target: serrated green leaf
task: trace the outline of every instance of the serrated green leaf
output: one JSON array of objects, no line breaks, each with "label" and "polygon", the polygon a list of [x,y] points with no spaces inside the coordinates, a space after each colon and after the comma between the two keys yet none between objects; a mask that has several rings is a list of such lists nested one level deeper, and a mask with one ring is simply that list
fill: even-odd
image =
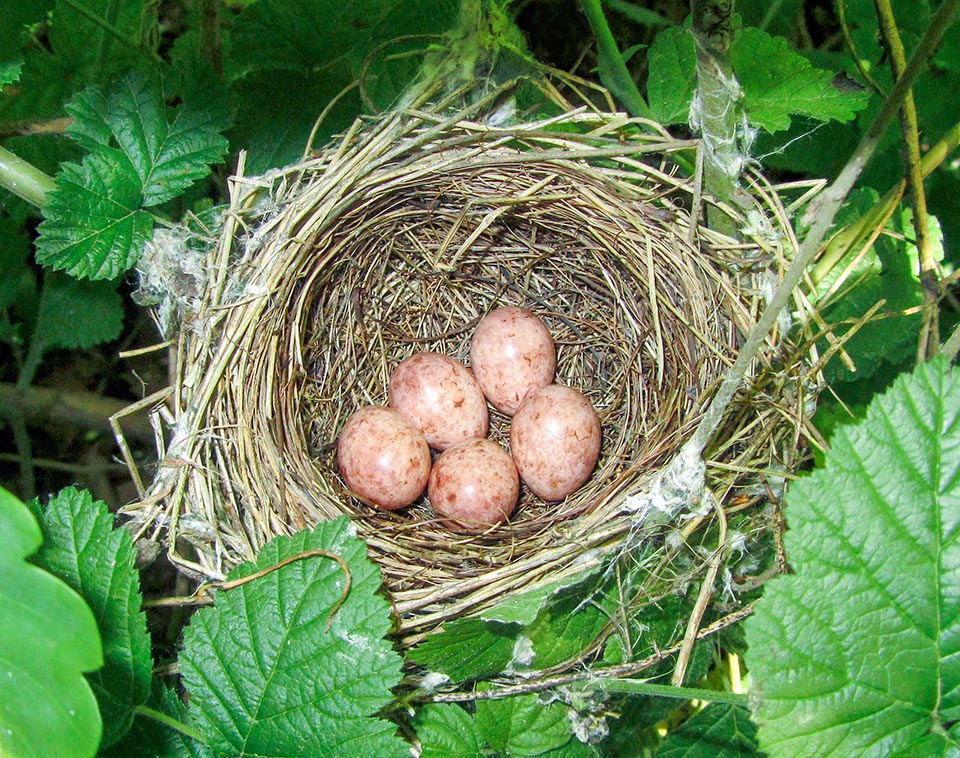
[{"label": "serrated green leaf", "polygon": [[676,26],[672,26],[659,33],[648,52],[648,98],[649,104],[657,119],[664,125],[687,123],[692,98],[696,87],[697,77],[696,53],[693,38],[689,30]]},{"label": "serrated green leaf", "polygon": [[422,750],[420,754],[421,758],[476,758],[481,752],[483,741],[472,716],[461,707],[454,704],[430,703],[419,709],[413,722]]},{"label": "serrated green leaf", "polygon": [[730,51],[730,58],[744,95],[744,104],[751,124],[773,132],[790,128],[792,115],[805,115],[821,121],[835,120],[843,122],[850,121],[868,102],[867,92],[841,90],[833,85],[834,72],[814,68],[808,60],[791,50],[785,39],[771,36],[759,29],[746,28],[738,31]]},{"label": "serrated green leaf", "polygon": [[531,641],[534,654],[531,667],[539,669],[548,668],[582,656],[584,652],[596,639],[609,620],[609,614],[593,603],[584,603],[578,593],[561,598],[550,604],[533,625],[525,630],[525,634]]},{"label": "serrated green leaf", "polygon": [[497,699],[478,700],[476,722],[481,733],[494,750],[505,751],[512,756],[538,756],[564,746],[572,739],[571,722],[565,705],[558,702],[543,705],[535,694],[530,694]]},{"label": "serrated green leaf", "polygon": [[58,578],[25,560],[41,546],[42,536],[39,526],[25,505],[5,490],[0,489],[0,606],[0,755],[16,758],[85,758],[95,753],[101,736],[101,722],[96,699],[84,674],[100,667],[104,663],[95,617],[79,595]]},{"label": "serrated green leaf", "polygon": [[786,552],[797,574],[774,579],[746,625],[754,691],[761,699],[758,709],[760,746],[772,756],[823,755],[946,755],[960,752],[960,743],[946,733],[960,715],[960,593],[956,591],[960,554],[960,374],[938,358],[896,381],[889,391],[872,402],[862,422],[837,429],[824,467],[794,484],[788,494]]},{"label": "serrated green leaf", "polygon": [[595,566],[584,570],[579,573],[561,578],[508,597],[492,607],[481,612],[479,617],[484,620],[498,622],[502,624],[518,624],[526,626],[534,622],[546,605],[559,593],[590,581],[604,565],[599,563]]},{"label": "serrated green leaf", "polygon": [[429,635],[406,655],[409,660],[427,668],[431,671],[447,675],[455,682],[491,676],[503,672],[511,662],[516,641],[517,627],[487,622],[473,617],[448,621],[439,632]]},{"label": "serrated green leaf", "polygon": [[454,0],[365,0],[345,4],[337,0],[262,0],[246,8],[237,16],[225,66],[230,72],[238,117],[230,140],[249,151],[247,168],[251,173],[301,160],[312,129],[326,105],[339,98],[324,118],[313,144],[321,147],[331,136],[347,127],[364,107],[358,90],[352,86],[363,76],[363,92],[377,107],[386,108],[406,89],[419,67],[421,56],[402,53],[427,47],[430,36],[443,34],[457,22],[460,4]]},{"label": "serrated green leaf", "polygon": [[678,729],[669,733],[657,752],[657,758],[760,758],[763,754],[758,751],[756,735],[757,728],[751,720],[749,711],[745,707],[729,704],[710,704],[688,720]]},{"label": "serrated green leaf", "polygon": [[269,68],[306,71],[342,58],[349,60],[352,65],[360,66],[371,52],[380,44],[404,35],[421,34],[439,34],[451,27],[457,18],[459,4],[453,0],[356,0],[350,4],[334,0],[261,0],[247,8],[236,18],[230,56],[236,68],[250,67],[251,62],[260,62],[259,69]]},{"label": "serrated green leaf", "polygon": [[[230,123],[223,84],[211,76],[201,80],[202,85],[191,92],[180,92],[170,79],[161,82],[159,76],[149,76],[134,70],[121,75],[106,92],[93,86],[76,95],[66,108],[75,121],[67,131],[77,142],[92,152],[120,150],[139,177],[143,207],[153,207],[172,199],[210,172],[209,164],[221,162],[228,145],[221,133]],[[179,105],[170,106],[165,103],[176,98],[183,99]]]},{"label": "serrated green leaf", "polygon": [[82,596],[95,615],[103,646],[104,666],[89,677],[98,701],[104,726],[101,747],[107,747],[120,739],[129,728],[134,718],[133,708],[145,702],[150,694],[152,659],[145,615],[140,609],[141,600],[139,578],[135,565],[136,553],[130,533],[123,529],[114,528],[114,520],[103,501],[94,501],[89,492],[67,487],[53,497],[38,516],[45,539],[33,562],[61,579]]},{"label": "serrated green leaf", "polygon": [[[322,77],[298,71],[253,72],[237,82],[233,90],[239,104],[235,127],[230,132],[231,141],[249,151],[245,170],[254,174],[302,160],[306,144],[318,116],[318,104],[329,102],[353,82],[353,75],[346,67],[330,66]],[[336,103],[327,115],[317,136],[315,147],[322,147],[332,134],[345,129],[363,108],[358,93],[350,91]]]},{"label": "serrated green leaf", "polygon": [[277,537],[261,549],[255,564],[244,564],[230,574],[231,580],[278,564],[282,560],[313,550],[329,551],[343,558],[350,570],[350,591],[338,610],[347,578],[338,562],[324,555],[304,557],[241,586],[217,593],[215,605],[195,613],[185,633],[179,668],[188,693],[193,724],[208,736],[216,753],[233,757],[250,756],[283,758],[292,755],[341,757],[408,756],[410,747],[396,736],[396,726],[371,715],[391,701],[390,689],[401,680],[401,660],[384,638],[392,625],[387,601],[379,595],[381,580],[379,569],[366,558],[366,545],[354,536],[349,520],[342,517],[290,537]]},{"label": "serrated green leaf", "polygon": [[112,279],[133,265],[153,231],[153,218],[140,208],[142,200],[140,179],[127,157],[110,154],[91,154],[84,158],[81,165],[66,163],[57,178],[57,188],[48,195],[36,245],[36,259],[43,265],[66,272],[74,276],[95,279]]},{"label": "serrated green leaf", "polygon": [[31,345],[31,349],[38,349],[42,352],[53,349],[87,349],[97,344],[116,339],[122,331],[124,312],[123,302],[115,282],[77,280],[58,272],[46,271],[44,277],[36,323],[31,342],[38,341],[40,346]]}]

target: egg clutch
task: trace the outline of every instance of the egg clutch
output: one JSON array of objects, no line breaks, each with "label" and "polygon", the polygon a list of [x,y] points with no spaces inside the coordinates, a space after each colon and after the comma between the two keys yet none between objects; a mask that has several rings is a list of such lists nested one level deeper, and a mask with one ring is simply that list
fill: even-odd
[{"label": "egg clutch", "polygon": [[[521,481],[532,493],[546,501],[560,501],[575,491],[589,478],[598,461],[602,434],[598,414],[581,391],[554,383],[556,347],[548,329],[533,312],[509,305],[490,311],[478,323],[469,347],[470,367],[438,352],[419,352],[401,361],[389,376],[388,406],[367,405],[354,412],[343,427],[337,442],[337,464],[344,481],[358,499],[384,510],[395,510],[414,503],[426,490],[430,506],[444,525],[457,532],[482,532],[508,520],[519,500]],[[509,452],[490,438],[488,404],[510,418]]]}]

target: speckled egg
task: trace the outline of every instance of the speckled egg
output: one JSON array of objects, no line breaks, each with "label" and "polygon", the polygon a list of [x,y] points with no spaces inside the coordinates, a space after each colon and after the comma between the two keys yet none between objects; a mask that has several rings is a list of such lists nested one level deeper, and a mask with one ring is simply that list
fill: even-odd
[{"label": "speckled egg", "polygon": [[405,359],[395,368],[390,378],[388,389],[390,406],[396,409],[422,431],[430,447],[441,450],[468,439],[486,436],[489,422],[486,400],[472,372],[461,363],[445,355],[433,352],[419,352]]},{"label": "speckled egg", "polygon": [[601,428],[598,415],[587,398],[575,388],[554,384],[535,390],[528,395],[513,417],[510,432],[511,452],[522,480],[533,493],[547,501],[561,500],[579,488],[590,476],[598,461],[601,443]]},{"label": "speckled egg", "polygon": [[431,507],[447,527],[455,531],[468,532],[484,531],[506,520],[514,510],[519,496],[519,478],[512,458],[501,446],[491,440],[483,438],[466,441],[450,448],[439,456],[434,463],[429,479],[428,492]]},{"label": "speckled egg", "polygon": [[385,510],[394,510],[410,504],[422,494],[428,482],[431,465],[431,454],[424,435],[407,419],[394,409],[382,406],[365,406],[354,413],[345,424],[338,439],[337,460],[340,473],[348,487],[362,500]]},{"label": "speckled egg", "polygon": [[556,365],[556,348],[550,333],[540,318],[528,310],[519,307],[507,306],[492,310],[481,319],[471,339],[470,356],[471,367],[484,394],[493,407],[508,415],[512,415],[529,392],[553,382]]}]

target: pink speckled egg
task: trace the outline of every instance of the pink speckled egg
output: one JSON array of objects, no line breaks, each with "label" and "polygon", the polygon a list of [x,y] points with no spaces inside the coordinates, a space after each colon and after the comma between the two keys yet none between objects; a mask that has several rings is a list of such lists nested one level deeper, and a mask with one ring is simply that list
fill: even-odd
[{"label": "pink speckled egg", "polygon": [[586,397],[574,388],[553,384],[531,392],[514,415],[510,431],[511,452],[522,480],[533,493],[547,501],[561,500],[579,488],[590,476],[598,460],[601,443],[601,429],[598,415]]},{"label": "pink speckled egg", "polygon": [[488,429],[488,412],[485,398],[472,372],[456,360],[436,352],[419,352],[405,359],[393,370],[388,387],[390,405],[410,420],[424,435],[430,447],[441,450],[468,439],[486,436]]},{"label": "pink speckled egg", "polygon": [[407,419],[394,409],[381,406],[366,406],[356,411],[344,425],[338,440],[337,459],[340,472],[348,487],[362,500],[385,510],[394,510],[410,504],[423,493],[429,478],[431,463],[430,449],[422,433]]},{"label": "pink speckled egg", "polygon": [[429,479],[428,493],[431,506],[447,527],[455,531],[480,532],[505,521],[514,510],[519,496],[519,478],[512,458],[501,446],[489,439],[482,438],[467,441],[451,447],[435,460]]},{"label": "pink speckled egg", "polygon": [[472,337],[470,351],[471,366],[484,394],[493,407],[508,415],[512,415],[529,392],[552,383],[556,367],[556,351],[554,342],[544,323],[531,311],[518,307],[508,306],[495,309],[481,319]]}]

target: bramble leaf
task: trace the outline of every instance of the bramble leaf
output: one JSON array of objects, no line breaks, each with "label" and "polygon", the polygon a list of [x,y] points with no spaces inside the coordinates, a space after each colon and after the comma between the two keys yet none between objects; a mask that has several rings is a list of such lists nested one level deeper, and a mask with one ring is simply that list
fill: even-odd
[{"label": "bramble leaf", "polygon": [[[243,564],[230,574],[232,579],[274,566],[285,559],[318,549],[341,557],[349,568],[349,579],[337,561],[323,554],[307,555],[236,588],[217,591],[215,606],[197,611],[185,633],[179,668],[188,693],[193,725],[208,737],[215,753],[230,756],[286,757],[291,755],[400,757],[409,755],[409,746],[395,735],[396,725],[371,715],[391,701],[390,689],[401,680],[401,660],[384,637],[391,627],[389,605],[378,593],[381,583],[379,569],[366,558],[366,544],[355,537],[348,518],[337,518],[290,537],[278,537],[261,549],[256,564]],[[349,580],[349,593],[342,597]]]},{"label": "bramble leaf", "polygon": [[25,560],[39,548],[43,539],[40,528],[27,507],[7,491],[0,489],[0,606],[0,755],[16,758],[42,758],[53,756],[84,758],[95,753],[101,736],[101,721],[96,699],[83,673],[93,671],[104,663],[95,617],[80,596],[58,578]]},{"label": "bramble leaf", "polygon": [[516,627],[470,618],[448,621],[439,632],[429,635],[407,654],[408,659],[435,672],[447,675],[455,682],[490,676],[503,672],[511,662],[516,642]]},{"label": "bramble leaf", "polygon": [[669,733],[657,751],[657,758],[760,758],[763,754],[758,751],[756,735],[757,727],[750,719],[750,713],[746,708],[737,705],[712,703],[692,717],[676,730]]},{"label": "bramble leaf", "polygon": [[537,756],[562,747],[572,740],[571,724],[566,706],[560,702],[542,703],[534,693],[497,699],[478,700],[476,721],[482,735],[494,750],[505,751],[512,756]]},{"label": "bramble leaf", "polygon": [[[253,173],[302,159],[308,138],[326,104],[332,104],[316,135],[315,146],[321,146],[333,134],[346,128],[359,113],[364,103],[372,101],[375,107],[386,108],[399,97],[417,72],[424,48],[454,25],[460,12],[457,0],[361,0],[345,4],[337,0],[262,0],[246,7],[236,18],[225,62],[239,103],[237,127],[230,138],[250,151],[246,168]],[[368,100],[362,102],[357,82]]]},{"label": "bramble leaf", "polygon": [[960,596],[955,579],[960,568],[960,374],[941,357],[916,368],[871,403],[863,421],[836,429],[823,467],[792,485],[788,496],[786,550],[796,574],[773,580],[746,626],[754,691],[760,698],[757,713],[760,745],[770,756],[825,755],[952,755],[960,751],[955,725],[960,715]]},{"label": "bramble leaf", "polygon": [[815,68],[807,59],[791,50],[787,41],[781,37],[774,37],[759,29],[745,28],[738,31],[730,51],[731,61],[744,94],[744,104],[751,124],[773,132],[789,128],[791,124],[790,115],[805,115],[821,121],[835,120],[845,122],[854,118],[857,112],[867,105],[868,93],[859,91],[843,91],[834,86],[832,72]]},{"label": "bramble leaf", "polygon": [[153,218],[141,208],[142,199],[140,178],[126,156],[100,153],[87,155],[80,165],[66,162],[57,178],[57,188],[48,194],[44,209],[45,220],[39,225],[39,236],[36,242],[36,259],[43,265],[65,271],[73,276],[95,279],[113,278],[132,266],[153,230]]},{"label": "bramble leaf", "polygon": [[583,599],[578,593],[555,599],[541,614],[534,624],[525,630],[525,635],[530,639],[534,655],[530,667],[538,669],[548,668],[578,657],[593,643],[610,618],[609,614],[596,603],[583,603]]},{"label": "bramble leaf", "polygon": [[648,102],[657,119],[664,125],[687,123],[692,97],[696,86],[697,76],[696,54],[692,37],[688,29],[674,26],[661,31],[648,51]]},{"label": "bramble leaf", "polygon": [[[124,313],[123,302],[114,282],[90,281],[80,281],[57,272],[47,271],[44,275],[37,320],[31,342],[39,340],[41,352],[52,349],[88,349],[94,345],[116,339],[122,331]],[[31,349],[36,349],[31,343]]]},{"label": "bramble leaf", "polygon": [[96,694],[104,724],[101,747],[112,745],[129,729],[134,717],[133,708],[144,703],[150,695],[152,660],[145,614],[140,610],[141,598],[138,572],[135,567],[135,550],[130,532],[114,527],[114,520],[103,501],[94,501],[89,492],[67,487],[52,498],[46,507],[36,509],[45,540],[33,561],[64,581],[82,596],[95,615],[103,646],[104,666],[88,677]]},{"label": "bramble leaf", "polygon": [[422,749],[421,758],[474,758],[482,753],[483,742],[473,717],[456,704],[428,703],[418,711],[413,723]]},{"label": "bramble leaf", "polygon": [[[209,164],[220,163],[229,145],[221,133],[230,124],[225,88],[212,77],[188,92],[179,92],[171,77],[161,82],[159,77],[129,71],[118,78],[106,92],[96,87],[91,87],[76,95],[66,108],[75,121],[67,131],[78,143],[91,152],[120,151],[127,159],[139,178],[142,207],[153,207],[177,196],[196,181],[209,174]],[[175,107],[166,104],[175,98],[182,101]]]}]

